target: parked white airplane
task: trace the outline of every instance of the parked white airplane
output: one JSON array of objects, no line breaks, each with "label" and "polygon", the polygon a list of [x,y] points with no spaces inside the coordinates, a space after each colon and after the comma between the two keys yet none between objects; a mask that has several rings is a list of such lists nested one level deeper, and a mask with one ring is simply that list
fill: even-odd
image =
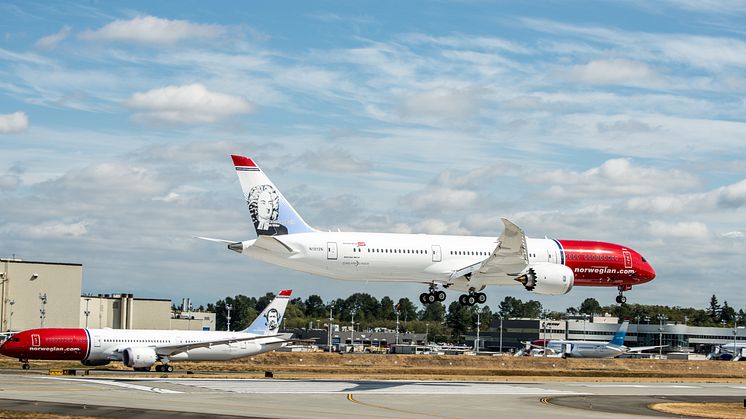
[{"label": "parked white airplane", "polygon": [[[527,344],[527,349],[534,348],[538,350],[543,350],[545,354],[549,355],[578,358],[611,358],[619,356],[626,353],[646,351],[662,347],[663,346],[628,347],[624,345],[624,340],[627,332],[629,321],[624,321],[610,342],[571,340],[547,340],[541,339],[533,341]],[[519,356],[525,353],[520,352],[515,355]]]},{"label": "parked white airplane", "polygon": [[712,353],[708,354],[707,358],[714,360],[725,360],[740,361],[746,359],[746,343],[729,343],[721,345],[715,347]]},{"label": "parked white airplane", "polygon": [[500,237],[490,237],[354,232],[320,232],[308,226],[264,173],[251,158],[234,155],[232,157],[257,235],[257,239],[236,242],[228,240],[201,238],[228,244],[229,249],[269,263],[303,272],[342,280],[412,282],[427,284],[430,291],[420,294],[420,301],[425,304],[446,300],[446,294],[439,287],[466,292],[459,297],[460,304],[469,305],[486,302],[487,297],[482,291],[488,285],[522,284],[526,290],[540,294],[559,295],[569,292],[573,286],[615,286],[619,291],[617,302],[626,303],[623,293],[635,285],[650,281],[656,276],[653,268],[640,254],[628,247],[602,242],[527,238],[520,228],[506,219],[502,219],[505,228]]},{"label": "parked white airplane", "polygon": [[0,354],[19,359],[26,370],[30,367],[28,361],[36,359],[49,360],[80,360],[83,365],[90,366],[106,365],[112,361],[119,361],[137,371],[148,371],[157,361],[156,372],[173,372],[170,361],[217,361],[234,359],[278,349],[290,341],[291,334],[277,334],[292,290],[283,290],[262,312],[246,330],[233,332],[210,331],[108,329],[56,328],[31,329],[14,334],[0,346]]}]

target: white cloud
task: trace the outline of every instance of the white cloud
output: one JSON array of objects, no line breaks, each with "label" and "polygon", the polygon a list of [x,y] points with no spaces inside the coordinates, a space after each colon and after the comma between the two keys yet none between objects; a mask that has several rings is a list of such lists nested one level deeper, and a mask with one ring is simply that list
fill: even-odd
[{"label": "white cloud", "polygon": [[400,202],[409,206],[417,211],[428,212],[438,212],[446,210],[458,210],[470,208],[476,203],[478,196],[476,192],[468,190],[462,190],[440,187],[428,188],[418,192],[409,194],[401,198]]},{"label": "white cloud", "polygon": [[408,97],[404,101],[402,107],[402,114],[406,117],[417,119],[421,118],[438,120],[445,119],[463,120],[475,115],[477,109],[480,96],[480,92],[473,89],[461,89],[457,90],[445,88],[438,88],[432,90],[421,92]]},{"label": "white cloud", "polygon": [[586,64],[573,66],[568,73],[568,77],[573,80],[591,84],[617,84],[636,85],[645,84],[656,80],[656,76],[655,71],[645,63],[620,59],[614,60],[598,60],[592,61]]},{"label": "white cloud", "polygon": [[52,222],[39,225],[27,227],[26,231],[30,236],[35,238],[54,237],[79,237],[87,233],[87,223],[83,222],[71,223],[68,224],[64,223],[59,223]]},{"label": "white cloud", "polygon": [[627,208],[636,211],[644,211],[662,213],[673,213],[724,210],[731,210],[742,207],[746,205],[746,179],[730,185],[720,187],[710,191],[702,193],[695,193],[672,195],[674,194],[639,198],[634,198],[627,201]]},{"label": "white cloud", "polygon": [[136,93],[126,102],[127,106],[138,111],[133,116],[134,120],[145,123],[187,124],[212,123],[239,114],[248,113],[253,110],[252,104],[242,97],[209,91],[203,84],[192,84],[180,86],[169,86]]},{"label": "white cloud", "polygon": [[43,37],[39,39],[36,43],[36,47],[47,48],[52,48],[56,46],[60,42],[67,38],[71,31],[71,28],[68,26],[64,26],[60,31],[54,34]]},{"label": "white cloud", "polygon": [[582,172],[563,170],[559,170],[536,176],[533,180],[537,182],[553,184],[546,193],[551,197],[562,198],[591,196],[612,196],[619,197],[641,195],[659,194],[663,191],[690,188],[699,185],[698,179],[689,173],[674,169],[664,170],[633,165],[629,159],[610,159],[599,166]]},{"label": "white cloud", "polygon": [[7,134],[20,132],[25,130],[28,126],[28,119],[27,115],[23,112],[19,111],[11,114],[0,114],[0,134]]},{"label": "white cloud", "polygon": [[704,239],[710,237],[710,232],[706,225],[700,222],[688,222],[668,223],[657,221],[651,221],[649,227],[650,234],[659,237],[663,237],[687,239]]},{"label": "white cloud", "polygon": [[317,151],[308,151],[304,153],[299,157],[299,161],[309,169],[323,172],[354,173],[370,172],[371,167],[370,163],[355,156],[348,151],[340,148],[322,148]]},{"label": "white cloud", "polygon": [[225,33],[226,29],[220,25],[194,23],[184,20],[172,20],[149,16],[140,16],[129,20],[116,20],[97,30],[89,30],[82,33],[81,38],[93,41],[110,41],[131,42],[143,44],[171,44],[188,39],[210,39],[215,38]]},{"label": "white cloud", "polygon": [[741,239],[745,237],[746,237],[743,232],[739,231],[732,231],[721,234],[721,237],[731,239]]}]

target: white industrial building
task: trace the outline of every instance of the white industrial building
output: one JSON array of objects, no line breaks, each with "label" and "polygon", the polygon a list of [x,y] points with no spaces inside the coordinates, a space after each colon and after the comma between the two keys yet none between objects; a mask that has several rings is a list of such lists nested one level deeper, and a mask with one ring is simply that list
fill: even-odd
[{"label": "white industrial building", "polygon": [[16,331],[40,327],[79,327],[125,329],[144,329],[215,330],[215,313],[189,311],[187,307],[182,312],[172,313],[171,300],[136,298],[131,294],[81,295],[82,283],[82,265],[74,263],[59,263],[28,261],[17,259],[0,259],[0,326],[3,331]]}]

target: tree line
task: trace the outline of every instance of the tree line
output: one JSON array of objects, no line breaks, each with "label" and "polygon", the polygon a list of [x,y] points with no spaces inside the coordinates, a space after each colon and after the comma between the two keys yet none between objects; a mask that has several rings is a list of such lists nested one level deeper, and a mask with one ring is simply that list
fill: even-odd
[{"label": "tree line", "polygon": [[[305,299],[295,298],[290,300],[286,310],[283,327],[287,329],[313,327],[326,328],[331,310],[334,324],[349,326],[354,319],[356,330],[367,330],[373,328],[395,329],[398,314],[399,330],[418,333],[428,333],[430,340],[460,342],[464,334],[475,331],[478,318],[481,331],[486,331],[495,320],[517,318],[544,318],[557,319],[587,316],[601,316],[606,313],[638,323],[656,323],[665,318],[667,322],[685,324],[693,326],[716,326],[733,325],[733,321],[746,321],[746,313],[741,309],[737,311],[724,300],[721,305],[714,294],[710,300],[708,308],[704,309],[635,304],[613,305],[602,306],[595,298],[587,298],[577,307],[569,307],[563,312],[545,310],[540,302],[535,300],[526,301],[507,295],[494,312],[488,305],[476,306],[463,306],[456,301],[448,305],[438,302],[424,306],[405,297],[396,301],[387,296],[379,299],[366,293],[354,293],[348,297],[326,302],[318,294],[311,295]],[[242,295],[227,297],[200,309],[216,313],[216,330],[226,330],[228,319],[227,305],[230,305],[230,330],[241,330],[247,327],[276,295],[267,293],[259,298]]]}]

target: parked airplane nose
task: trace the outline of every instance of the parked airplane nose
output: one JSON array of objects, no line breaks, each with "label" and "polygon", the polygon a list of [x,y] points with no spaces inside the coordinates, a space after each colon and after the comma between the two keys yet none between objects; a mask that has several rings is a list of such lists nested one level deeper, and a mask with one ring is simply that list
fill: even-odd
[{"label": "parked airplane nose", "polygon": [[0,354],[10,357],[15,357],[18,351],[19,343],[16,337],[12,336],[6,340],[0,347]]}]

